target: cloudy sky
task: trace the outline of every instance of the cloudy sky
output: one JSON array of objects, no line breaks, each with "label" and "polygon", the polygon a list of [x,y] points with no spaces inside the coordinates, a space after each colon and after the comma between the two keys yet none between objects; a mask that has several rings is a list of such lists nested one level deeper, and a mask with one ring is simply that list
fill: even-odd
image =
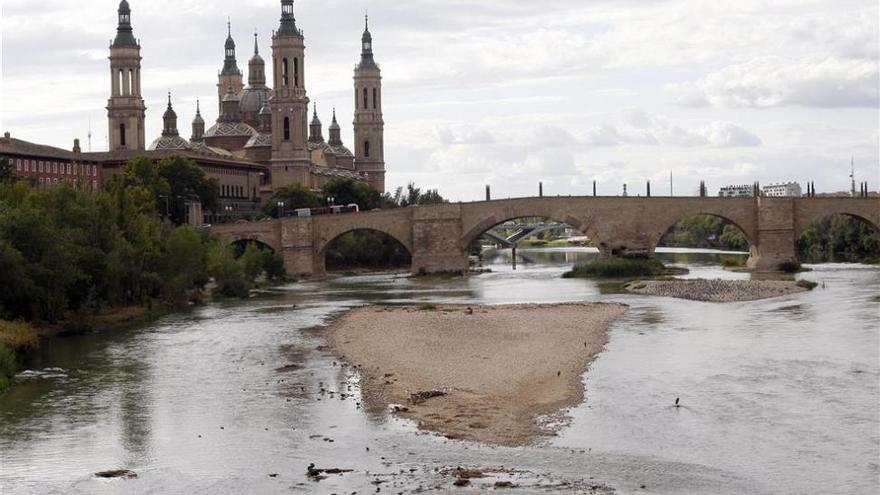
[{"label": "cloudy sky", "polygon": [[[665,194],[672,173],[677,194],[695,193],[702,178],[712,190],[729,183],[815,181],[820,191],[848,190],[850,156],[855,156],[857,180],[868,180],[874,189],[880,182],[878,152],[878,4],[874,0],[296,0],[295,13],[307,43],[306,87],[327,125],[331,108],[337,107],[344,129],[343,138],[351,144],[352,70],[358,59],[364,11],[369,10],[377,60],[383,68],[388,188],[412,182],[439,189],[453,200],[480,199],[486,184],[491,184],[495,198],[535,194],[540,180],[547,194],[588,194],[597,179],[600,194],[619,194],[625,182],[633,194],[643,191],[646,179]],[[91,118],[93,151],[106,149],[106,103],[109,91],[108,45],[115,32],[117,0],[2,0],[2,86],[0,90],[0,128],[19,138],[69,148],[75,136],[85,140]],[[172,90],[182,134],[188,135],[197,97],[209,122],[216,118],[216,75],[222,64],[227,15],[232,17],[240,67],[245,71],[257,29],[262,53],[268,55],[270,31],[278,26],[279,0],[131,0],[135,33],[143,47],[143,87],[147,104],[147,141],[159,135],[166,91]]]}]

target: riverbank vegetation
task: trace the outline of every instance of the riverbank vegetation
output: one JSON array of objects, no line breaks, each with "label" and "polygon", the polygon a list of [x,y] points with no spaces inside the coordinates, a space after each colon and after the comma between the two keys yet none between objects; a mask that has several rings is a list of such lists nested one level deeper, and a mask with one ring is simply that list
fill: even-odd
[{"label": "riverbank vegetation", "polygon": [[20,368],[23,360],[27,354],[37,350],[39,346],[39,339],[36,332],[31,325],[22,321],[8,321],[0,320],[0,393],[11,385],[13,378]]},{"label": "riverbank vegetation", "polygon": [[272,253],[260,253],[261,270],[257,270],[254,254],[236,259],[231,247],[212,237],[204,230],[181,224],[185,218],[185,200],[198,200],[209,206],[216,200],[216,186],[193,161],[181,158],[167,158],[157,165],[144,157],[131,161],[97,193],[64,184],[42,187],[10,176],[0,183],[0,270],[4,280],[0,287],[0,318],[19,319],[52,325],[62,323],[71,315],[100,313],[117,308],[162,304],[172,308],[180,308],[202,300],[210,281],[215,279],[219,295],[243,297],[263,274],[274,280],[283,279],[280,257]]},{"label": "riverbank vegetation", "polygon": [[797,247],[798,256],[801,261],[807,263],[840,262],[853,262],[880,263],[880,234],[864,221],[854,217],[843,215],[834,215],[816,223],[806,230],[798,242]]},{"label": "riverbank vegetation", "polygon": [[744,233],[737,227],[723,218],[711,215],[695,215],[684,219],[671,228],[662,238],[658,245],[660,247],[711,249],[735,251],[749,251],[749,243]]},{"label": "riverbank vegetation", "polygon": [[589,262],[577,265],[570,271],[563,274],[563,278],[619,279],[624,278],[647,277],[659,277],[686,273],[686,270],[672,267],[668,267],[655,258],[635,256],[599,258]]}]

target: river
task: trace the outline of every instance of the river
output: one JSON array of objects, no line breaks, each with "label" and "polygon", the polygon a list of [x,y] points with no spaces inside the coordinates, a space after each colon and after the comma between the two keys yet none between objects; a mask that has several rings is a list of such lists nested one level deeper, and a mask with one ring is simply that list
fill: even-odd
[{"label": "river", "polygon": [[[880,484],[880,268],[855,265],[818,265],[800,277],[821,283],[815,291],[777,299],[745,303],[715,304],[619,294],[614,287],[559,277],[572,263],[596,255],[590,249],[521,249],[515,270],[504,250],[487,260],[492,272],[467,278],[417,279],[392,275],[361,276],[291,285],[273,295],[248,301],[214,304],[126,331],[47,340],[33,369],[0,400],[0,494],[90,493],[376,493],[411,493],[421,489],[452,490],[451,481],[441,470],[458,465],[513,468],[520,493],[567,493],[581,481],[612,487],[617,493],[878,493]],[[409,423],[384,415],[367,415],[359,408],[356,377],[323,349],[319,335],[304,331],[351,307],[373,303],[505,303],[581,301],[621,301],[631,308],[611,329],[610,343],[585,375],[586,402],[570,411],[571,420],[549,444],[527,448],[499,448],[449,441],[419,432]],[[676,250],[660,256],[691,269],[691,277],[749,278],[720,268],[718,253]],[[305,477],[308,464],[354,470],[316,483]],[[117,468],[134,469],[137,480],[95,479],[93,472]],[[683,407],[671,407],[678,397]]]}]

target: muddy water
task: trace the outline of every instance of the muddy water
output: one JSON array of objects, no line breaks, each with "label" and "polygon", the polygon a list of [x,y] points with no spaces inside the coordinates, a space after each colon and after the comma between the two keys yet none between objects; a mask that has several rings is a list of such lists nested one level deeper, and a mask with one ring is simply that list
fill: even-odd
[{"label": "muddy water", "polygon": [[[569,493],[597,484],[622,493],[876,493],[880,483],[880,269],[854,265],[822,265],[801,277],[826,284],[813,292],[772,300],[724,305],[625,295],[589,281],[559,279],[559,275],[573,263],[596,255],[588,249],[519,250],[516,271],[510,264],[510,253],[502,252],[488,261],[494,272],[465,279],[429,280],[390,276],[355,277],[291,286],[277,295],[244,303],[214,305],[122,333],[51,340],[20,385],[0,398],[0,493],[334,493],[413,492],[419,489],[452,490],[452,480],[442,470],[461,465],[510,470],[456,491],[479,493],[499,479],[516,481],[520,493]],[[622,301],[632,308],[612,329],[610,344],[585,376],[587,402],[571,411],[571,421],[548,445],[518,450],[452,442],[418,433],[413,426],[385,415],[369,416],[359,409],[356,378],[321,348],[321,340],[305,330],[352,306],[381,302],[441,302],[496,303],[572,301],[584,300]],[[718,269],[719,254],[672,252],[662,256],[693,270],[691,276],[748,278]],[[308,464],[354,470],[316,482],[305,476]],[[136,480],[100,480],[93,472],[124,467],[139,474]],[[683,407],[671,407],[678,396]]]}]

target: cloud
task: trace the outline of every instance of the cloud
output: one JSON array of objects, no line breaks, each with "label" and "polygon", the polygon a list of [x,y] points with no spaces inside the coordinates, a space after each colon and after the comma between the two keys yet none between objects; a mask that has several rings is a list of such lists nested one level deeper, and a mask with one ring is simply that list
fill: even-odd
[{"label": "cloud", "polygon": [[764,57],[741,64],[731,65],[711,74],[696,82],[669,85],[667,89],[681,105],[695,107],[710,105],[721,108],[763,108],[793,106],[828,108],[857,107],[876,108],[880,99],[878,85],[878,64],[876,60],[848,60],[832,58],[820,59],[803,59],[795,62],[787,61],[779,57]]},{"label": "cloud", "polygon": [[623,109],[611,122],[606,122],[587,131],[583,141],[585,145],[597,147],[631,145],[679,147],[715,147],[719,148],[760,146],[763,144],[760,138],[740,125],[728,122],[714,121],[701,127],[689,129],[676,124],[663,115],[653,115],[640,108]]}]

